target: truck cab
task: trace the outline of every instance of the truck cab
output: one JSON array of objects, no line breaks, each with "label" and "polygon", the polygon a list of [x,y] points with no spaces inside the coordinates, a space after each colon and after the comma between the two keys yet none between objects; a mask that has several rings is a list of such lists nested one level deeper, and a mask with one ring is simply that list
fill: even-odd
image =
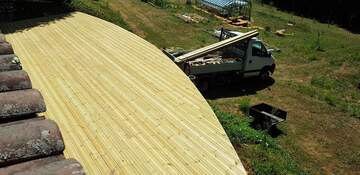
[{"label": "truck cab", "polygon": [[[261,40],[256,37],[252,37],[252,38],[245,40],[230,46],[230,47],[224,49],[224,53],[231,54],[239,59],[237,60],[242,62],[243,67],[241,71],[243,76],[246,77],[259,76],[264,79],[275,71],[275,60],[271,53],[272,50],[267,48]],[[243,34],[243,33],[235,31],[222,31],[221,37],[218,35],[221,40]]]}]

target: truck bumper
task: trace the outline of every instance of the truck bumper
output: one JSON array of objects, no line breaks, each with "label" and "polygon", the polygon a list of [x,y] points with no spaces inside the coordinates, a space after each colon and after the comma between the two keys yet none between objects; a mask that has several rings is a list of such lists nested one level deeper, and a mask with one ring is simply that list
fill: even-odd
[{"label": "truck bumper", "polygon": [[270,70],[271,73],[273,74],[275,70],[276,66],[275,64],[272,64]]}]

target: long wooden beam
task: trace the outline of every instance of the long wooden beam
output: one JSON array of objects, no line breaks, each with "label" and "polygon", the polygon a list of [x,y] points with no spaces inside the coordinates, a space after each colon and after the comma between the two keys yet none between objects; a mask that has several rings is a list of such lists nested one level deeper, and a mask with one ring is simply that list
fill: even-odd
[{"label": "long wooden beam", "polygon": [[230,38],[224,40],[210,45],[204,47],[193,51],[175,58],[175,62],[179,63],[191,60],[215,51],[216,51],[225,47],[233,44],[246,39],[257,36],[258,34],[259,33],[255,30],[249,32],[242,34],[244,35],[240,35]]}]

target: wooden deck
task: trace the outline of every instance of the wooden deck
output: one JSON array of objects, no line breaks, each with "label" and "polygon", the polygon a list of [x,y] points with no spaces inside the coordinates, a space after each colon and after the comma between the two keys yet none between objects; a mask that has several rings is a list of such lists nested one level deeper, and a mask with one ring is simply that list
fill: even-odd
[{"label": "wooden deck", "polygon": [[74,13],[65,17],[32,27],[34,21],[30,20],[1,26],[4,31],[10,31],[16,28],[27,28],[7,34],[6,38],[13,46],[15,51],[32,79],[33,87],[41,91],[45,99],[48,110],[45,115],[57,122],[62,132],[65,142],[65,157],[75,157],[84,167],[87,173],[95,175],[106,174],[246,174],[242,164],[219,122],[208,104],[191,82],[176,65],[171,62],[159,49],[133,34],[117,26],[97,18],[81,13]]}]

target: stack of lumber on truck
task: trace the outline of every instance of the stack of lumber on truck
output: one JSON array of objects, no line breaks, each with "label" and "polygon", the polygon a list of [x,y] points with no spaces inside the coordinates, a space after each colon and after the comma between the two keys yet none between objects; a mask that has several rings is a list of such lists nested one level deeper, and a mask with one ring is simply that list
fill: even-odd
[{"label": "stack of lumber on truck", "polygon": [[75,159],[65,159],[63,155],[64,146],[64,142],[58,126],[53,120],[47,119],[39,114],[46,111],[46,106],[43,97],[39,91],[32,88],[32,84],[27,72],[23,70],[19,60],[14,53],[11,44],[5,41],[4,35],[0,33],[0,175],[7,175],[14,174],[35,175],[60,174],[64,175],[85,174],[80,164]]},{"label": "stack of lumber on truck", "polygon": [[259,34],[256,30],[255,30],[239,35],[221,41],[204,47],[185,54],[178,57],[176,57],[175,62],[179,63],[189,61],[208,54],[224,48],[228,46],[232,45],[239,42],[256,36]]},{"label": "stack of lumber on truck", "polygon": [[[87,174],[99,175],[106,174],[247,174],[235,150],[220,123],[209,105],[186,75],[156,47],[143,39],[115,25],[95,17],[77,12],[46,23],[42,22],[40,26],[31,25],[29,21],[17,22],[3,26],[3,31],[11,31],[12,26],[26,29],[7,33],[7,38],[22,61],[22,65],[27,69],[35,87],[41,91],[48,106],[46,116],[56,121],[62,132],[66,147],[64,152],[66,157],[74,157],[81,163]],[[24,26],[35,26],[30,28]]]}]

